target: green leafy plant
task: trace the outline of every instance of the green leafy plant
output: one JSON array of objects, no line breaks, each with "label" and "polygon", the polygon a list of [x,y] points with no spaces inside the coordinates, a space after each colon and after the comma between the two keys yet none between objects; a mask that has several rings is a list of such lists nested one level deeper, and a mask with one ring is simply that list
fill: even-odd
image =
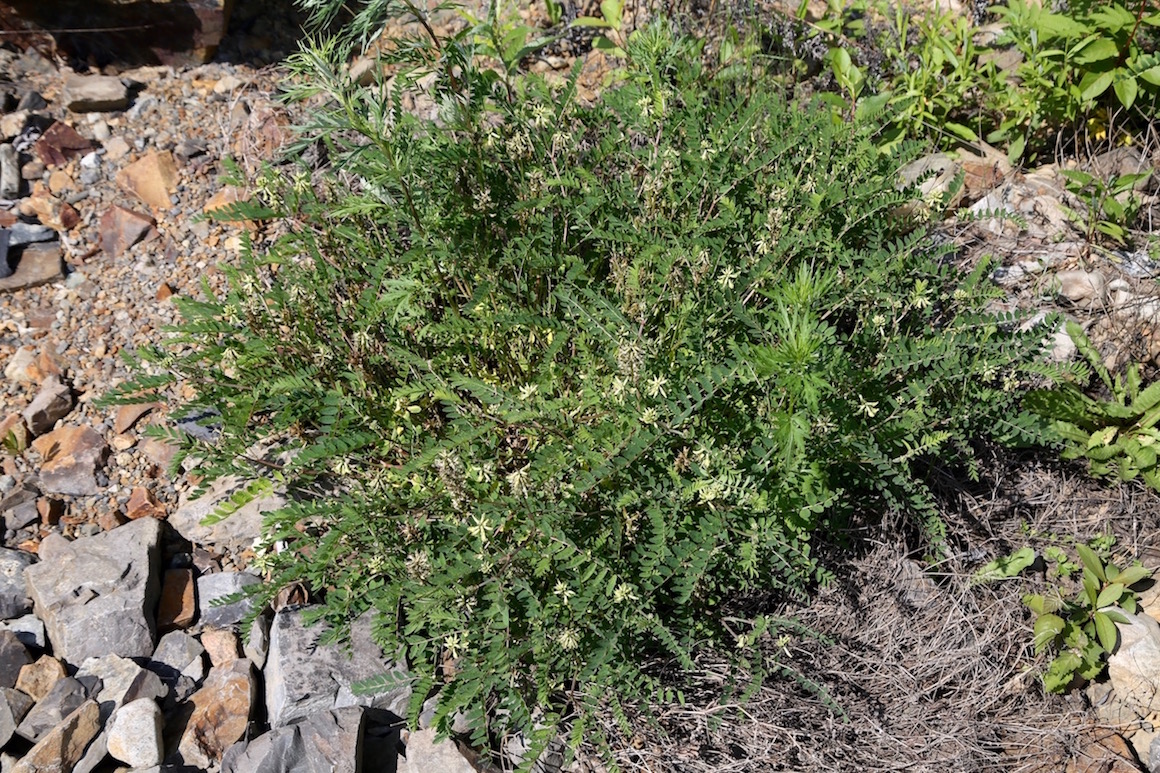
[{"label": "green leafy plant", "polygon": [[[597,728],[596,718],[667,699],[650,661],[692,670],[701,646],[731,650],[737,673],[752,685],[770,666],[755,643],[766,638],[803,635],[793,621],[732,613],[742,599],[800,597],[829,575],[814,554],[815,535],[889,508],[909,515],[938,547],[943,522],[926,476],[932,465],[972,469],[976,441],[1023,443],[1042,439],[1019,403],[1028,379],[1041,376],[1046,325],[1020,332],[1020,317],[984,311],[993,294],[986,263],[964,274],[916,224],[896,214],[913,193],[897,190],[897,168],[922,150],[904,142],[893,156],[879,152],[873,126],[836,124],[825,111],[788,104],[756,68],[707,69],[700,44],[658,20],[624,38],[625,77],[593,106],[578,104],[575,79],[553,84],[515,69],[491,72],[495,44],[478,25],[401,48],[393,56],[405,69],[391,91],[361,88],[347,75],[345,49],[331,40],[294,56],[291,98],[315,100],[300,145],[325,144],[332,165],[326,170],[266,170],[256,199],[220,216],[281,220],[284,234],[260,250],[247,241],[223,295],[179,301],[184,320],[165,347],[141,351],[140,377],[111,398],[128,402],[180,381],[219,426],[213,441],[183,440],[193,471],[207,480],[230,474],[287,488],[288,505],[267,515],[259,557],[271,574],[266,592],[300,581],[323,598],[322,615],[337,626],[374,609],[379,643],[404,658],[414,680],[411,721],[437,691],[435,725],[449,734],[458,711],[469,719],[471,742],[482,749],[535,726],[538,750],[563,728],[575,744]],[[435,121],[407,113],[403,97],[427,83],[444,107]],[[257,442],[278,449],[280,462],[252,459]],[[269,487],[251,483],[230,507]]]},{"label": "green leafy plant", "polygon": [[1131,588],[1150,576],[1150,572],[1138,563],[1122,570],[1086,544],[1078,543],[1075,548],[1082,565],[1081,589],[1074,598],[1068,599],[1058,587],[1045,594],[1027,594],[1023,601],[1036,616],[1034,627],[1034,649],[1037,654],[1050,650],[1055,655],[1043,677],[1048,692],[1062,693],[1078,681],[1095,679],[1105,668],[1107,655],[1116,649],[1118,637],[1115,623],[1128,623],[1127,618],[1116,609],[1133,614],[1136,610],[1138,596]]},{"label": "green leafy plant", "polygon": [[[1160,433],[1155,427],[1160,420],[1160,382],[1143,386],[1138,364],[1130,363],[1124,376],[1112,376],[1079,324],[1069,321],[1065,327],[1086,364],[1078,379],[1063,382],[1049,390],[1036,390],[1028,395],[1027,405],[1050,423],[1050,429],[1064,446],[1062,456],[1066,459],[1088,459],[1090,474],[1100,477],[1115,477],[1123,481],[1139,478],[1153,488],[1160,491],[1160,471],[1157,467]],[[1092,398],[1083,390],[1093,372],[1108,394],[1107,398]]]},{"label": "green leafy plant", "polygon": [[1069,208],[1067,213],[1084,231],[1088,242],[1094,242],[1099,233],[1121,247],[1128,245],[1130,240],[1129,229],[1133,226],[1143,201],[1134,192],[1134,185],[1150,176],[1150,173],[1114,175],[1106,181],[1090,173],[1079,170],[1060,170],[1066,181],[1066,190],[1084,202],[1084,212],[1078,212]]}]

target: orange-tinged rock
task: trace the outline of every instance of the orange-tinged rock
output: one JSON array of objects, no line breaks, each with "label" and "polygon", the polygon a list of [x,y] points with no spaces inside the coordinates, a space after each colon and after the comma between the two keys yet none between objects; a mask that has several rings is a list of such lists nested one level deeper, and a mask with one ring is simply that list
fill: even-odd
[{"label": "orange-tinged rock", "polygon": [[247,659],[238,659],[226,665],[213,668],[203,685],[190,699],[193,709],[183,733],[178,748],[185,764],[207,769],[220,761],[226,749],[245,736],[257,694],[253,664]]},{"label": "orange-tinged rock", "polygon": [[113,257],[117,257],[148,235],[156,222],[154,218],[120,206],[112,206],[101,216],[100,223],[101,244],[104,251]]},{"label": "orange-tinged rock", "polygon": [[100,705],[94,699],[88,699],[38,742],[17,762],[11,768],[11,773],[47,773],[51,771],[72,771],[80,761],[90,745],[102,729]]},{"label": "orange-tinged rock", "polygon": [[64,514],[65,509],[63,501],[46,497],[38,498],[37,505],[37,509],[40,516],[42,525],[51,527],[57,525]]},{"label": "orange-tinged rock", "polygon": [[47,654],[41,656],[38,660],[20,668],[15,687],[39,702],[49,692],[54,684],[68,675],[62,661]]},{"label": "orange-tinged rock", "polygon": [[168,210],[171,206],[170,195],[176,191],[178,176],[177,168],[170,152],[151,152],[118,172],[116,176],[117,184],[123,189],[132,194],[154,210]]},{"label": "orange-tinged rock", "polygon": [[200,641],[209,656],[211,663],[215,666],[226,666],[239,658],[241,654],[241,649],[237,634],[228,629],[218,628],[205,628],[200,637]]},{"label": "orange-tinged rock", "polygon": [[34,144],[34,150],[38,158],[47,166],[61,166],[71,159],[92,149],[93,143],[79,134],[70,125],[60,122],[54,122]]},{"label": "orange-tinged rock", "polygon": [[145,517],[163,518],[165,514],[165,509],[148,489],[143,487],[134,487],[126,504],[125,513],[129,519],[134,520]]},{"label": "orange-tinged rock", "polygon": [[127,404],[118,407],[114,420],[114,433],[123,434],[130,429],[143,417],[161,406],[158,402]]},{"label": "orange-tinged rock", "polygon": [[157,624],[160,632],[186,628],[191,625],[196,617],[197,607],[195,591],[196,585],[192,570],[188,569],[171,569],[164,573],[161,596],[158,613]]},{"label": "orange-tinged rock", "polygon": [[46,188],[41,184],[37,184],[31,197],[24,202],[31,211],[43,225],[58,231],[68,231],[80,224],[80,216],[76,209],[69,204],[57,198]]}]

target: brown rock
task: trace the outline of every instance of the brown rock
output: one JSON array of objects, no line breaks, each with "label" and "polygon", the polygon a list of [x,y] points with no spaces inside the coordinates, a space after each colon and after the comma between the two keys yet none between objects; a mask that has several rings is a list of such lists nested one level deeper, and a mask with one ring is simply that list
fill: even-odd
[{"label": "brown rock", "polygon": [[46,497],[38,498],[37,505],[37,509],[40,516],[42,525],[51,527],[59,523],[65,509],[63,501]]},{"label": "brown rock", "polygon": [[211,627],[204,629],[199,639],[208,654],[212,665],[216,667],[223,667],[238,659],[241,655],[241,648],[237,634],[228,629]]},{"label": "brown rock", "polygon": [[227,665],[213,668],[202,687],[190,699],[192,711],[184,729],[178,748],[185,764],[203,768],[208,768],[220,761],[224,752],[231,745],[245,736],[256,697],[256,683],[252,663],[246,659],[238,659]]},{"label": "brown rock", "polygon": [[41,487],[45,493],[76,495],[90,495],[98,493],[100,489],[95,477],[97,468],[102,464],[107,453],[107,447],[102,436],[90,427],[66,426],[40,437],[33,442],[33,447],[42,457],[43,461],[40,469]]},{"label": "brown rock", "polygon": [[156,223],[155,218],[118,206],[112,206],[101,216],[100,227],[102,249],[113,257],[118,257],[126,250],[145,237]]},{"label": "brown rock", "polygon": [[6,379],[14,383],[36,383],[42,380],[43,376],[36,368],[36,349],[31,346],[25,346],[18,349],[5,366],[4,372]]},{"label": "brown rock", "polygon": [[163,282],[158,288],[155,294],[155,300],[159,301],[164,301],[173,296],[176,291],[169,283]]},{"label": "brown rock", "polygon": [[164,633],[173,630],[186,628],[192,624],[196,616],[197,608],[195,591],[196,587],[192,570],[188,569],[172,569],[166,571],[163,578],[157,623],[160,632]]},{"label": "brown rock", "polygon": [[48,167],[61,166],[71,159],[92,149],[93,143],[80,135],[70,125],[60,122],[54,122],[34,144],[34,150],[38,158]]},{"label": "brown rock", "polygon": [[102,531],[111,531],[128,522],[128,520],[123,513],[118,510],[104,510],[97,517],[96,522]]},{"label": "brown rock", "polygon": [[28,751],[23,758],[12,767],[10,773],[71,773],[102,728],[99,703],[89,698]]},{"label": "brown rock", "polygon": [[42,383],[39,391],[31,403],[22,414],[31,435],[40,435],[51,430],[57,421],[65,417],[72,409],[74,402],[71,390],[56,376],[48,376]]},{"label": "brown rock", "polygon": [[171,207],[170,196],[176,189],[178,176],[176,165],[170,152],[152,152],[118,172],[116,179],[119,186],[136,197],[156,211],[166,211]]},{"label": "brown rock", "polygon": [[74,184],[73,178],[66,172],[62,170],[57,170],[51,173],[48,182],[49,191],[55,195],[67,192],[73,188]]},{"label": "brown rock", "polygon": [[21,253],[14,273],[9,277],[0,279],[0,292],[24,289],[49,283],[63,278],[63,264],[59,243],[29,244]]},{"label": "brown rock", "polygon": [[148,403],[138,403],[119,406],[114,419],[114,433],[123,434],[133,427],[141,418],[156,409],[161,407],[161,403],[152,402]]},{"label": "brown rock", "polygon": [[115,451],[125,451],[135,446],[137,442],[137,437],[127,434],[118,434],[111,439],[110,444]]},{"label": "brown rock", "polygon": [[80,223],[79,213],[69,204],[55,197],[42,184],[37,184],[31,197],[26,199],[24,203],[39,220],[42,224],[58,231],[68,231]]},{"label": "brown rock", "polygon": [[164,518],[166,512],[152,493],[144,487],[135,487],[132,491],[126,506],[126,514],[129,519],[134,520],[144,517]]},{"label": "brown rock", "polygon": [[1134,773],[1140,769],[1135,762],[1135,755],[1122,735],[1106,730],[1093,729],[1094,736],[1075,757],[1069,760],[1065,769],[1069,773]]},{"label": "brown rock", "polygon": [[30,696],[37,701],[41,700],[59,680],[68,676],[62,661],[47,654],[41,656],[38,660],[21,668],[16,681],[16,688]]},{"label": "brown rock", "polygon": [[25,419],[19,414],[8,414],[0,423],[0,444],[5,450],[18,455],[29,446],[31,438]]}]

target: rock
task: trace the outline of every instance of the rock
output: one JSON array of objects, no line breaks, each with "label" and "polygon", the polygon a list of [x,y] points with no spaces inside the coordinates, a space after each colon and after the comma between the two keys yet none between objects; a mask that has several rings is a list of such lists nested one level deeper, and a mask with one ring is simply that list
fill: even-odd
[{"label": "rock", "polygon": [[21,222],[17,222],[8,227],[10,235],[10,247],[24,246],[29,244],[54,241],[59,238],[58,232],[46,226]]},{"label": "rock", "polygon": [[285,504],[285,499],[276,493],[253,500],[240,508],[229,517],[211,525],[205,525],[201,522],[220,504],[242,488],[243,482],[232,476],[226,476],[215,481],[204,495],[195,500],[190,500],[184,495],[177,509],[169,515],[168,522],[182,536],[197,545],[214,545],[217,549],[237,555],[252,547],[261,534],[263,518],[266,512],[280,508]]},{"label": "rock", "polygon": [[158,630],[162,632],[189,627],[196,619],[198,608],[196,597],[196,587],[191,569],[170,569],[165,572],[162,584],[161,599],[158,611]]},{"label": "rock", "polygon": [[1116,650],[1108,657],[1108,678],[1118,701],[1143,717],[1154,711],[1160,711],[1160,624],[1146,615],[1129,615],[1124,613],[1129,620],[1128,624],[1117,624],[1120,640]]},{"label": "rock", "polygon": [[143,417],[154,410],[161,407],[160,403],[153,402],[124,405],[118,407],[114,420],[114,433],[123,434],[129,430]]},{"label": "rock", "polygon": [[1062,271],[1055,276],[1059,287],[1059,294],[1073,303],[1090,308],[1103,305],[1106,300],[1106,278],[1100,272],[1076,271]]},{"label": "rock", "polygon": [[77,113],[104,112],[122,110],[129,106],[129,92],[119,78],[111,76],[68,74],[66,78],[60,100],[68,110]]},{"label": "rock", "polygon": [[[903,207],[906,214],[912,214],[937,202],[942,206],[953,208],[962,200],[962,189],[952,195],[951,190],[960,170],[958,163],[945,153],[934,153],[910,163],[899,170],[900,188],[909,188],[916,185],[917,201]],[[952,197],[943,205],[943,198]]]},{"label": "rock", "polygon": [[102,436],[90,427],[64,426],[35,440],[31,446],[41,455],[40,481],[43,491],[50,494],[91,495],[101,492],[96,478],[96,472],[104,462],[108,449]]},{"label": "rock", "polygon": [[42,525],[47,526],[54,526],[58,524],[62,515],[64,514],[64,502],[58,499],[44,497],[37,500],[37,510],[40,516]]},{"label": "rock", "polygon": [[215,628],[207,628],[200,634],[200,640],[208,655],[213,666],[223,666],[236,660],[241,656],[240,645],[237,635],[229,629]]},{"label": "rock", "polygon": [[39,436],[51,430],[57,421],[65,417],[72,409],[74,402],[71,390],[55,376],[49,376],[42,382],[39,392],[22,414],[32,436]]},{"label": "rock", "polygon": [[251,596],[246,596],[227,604],[219,604],[220,600],[224,599],[261,583],[261,578],[246,572],[220,572],[200,576],[197,581],[198,609],[199,618],[204,625],[222,628],[239,624],[254,608],[258,602]]},{"label": "rock", "polygon": [[219,762],[226,749],[246,735],[257,694],[257,684],[253,667],[249,660],[239,659],[225,666],[212,669],[202,688],[191,697],[192,710],[178,746],[179,751],[185,764],[206,768]]},{"label": "rock", "polygon": [[108,724],[117,711],[125,704],[140,699],[152,701],[168,696],[168,690],[156,674],[127,659],[114,656],[103,658],[92,658],[86,661],[77,672],[77,678],[83,681],[90,679],[99,680],[100,688],[96,697],[99,702],[103,729],[93,741],[83,757],[76,766],[74,773],[90,773],[106,758],[108,738]]},{"label": "rock", "polygon": [[406,737],[404,754],[398,760],[397,773],[474,773],[475,769],[459,750],[452,740],[436,741],[434,727],[429,729],[412,732]]},{"label": "rock", "polygon": [[89,745],[98,734],[101,728],[100,709],[95,701],[89,700],[82,704],[44,737],[13,767],[10,773],[70,773],[83,756]]},{"label": "rock", "polygon": [[171,154],[167,152],[152,152],[137,161],[122,169],[116,176],[117,183],[121,188],[134,195],[144,203],[155,211],[168,211],[171,207],[170,195],[176,190],[178,177],[176,167]]},{"label": "rock", "polygon": [[1064,773],[1135,773],[1141,769],[1134,762],[1134,755],[1129,745],[1121,734],[1104,730],[1093,730],[1095,736],[1068,762]]},{"label": "rock", "polygon": [[36,611],[45,622],[56,655],[70,663],[79,663],[89,658],[113,654],[125,657],[144,657],[153,654],[154,609],[159,595],[157,573],[161,523],[152,519],[140,519],[111,531],[69,542],[53,532],[40,544],[40,562],[24,570]]},{"label": "rock", "polygon": [[161,710],[153,699],[138,699],[125,704],[114,715],[108,734],[107,749],[109,755],[133,768],[142,768],[161,764],[164,751],[162,737],[163,718]]},{"label": "rock", "polygon": [[27,552],[0,547],[0,619],[7,620],[22,616],[32,610],[32,603],[29,597],[24,577],[24,569],[36,562],[36,557]]},{"label": "rock", "polygon": [[13,200],[19,197],[21,185],[21,172],[18,153],[11,143],[4,143],[0,148],[0,198]]},{"label": "rock", "polygon": [[13,274],[6,278],[0,278],[0,292],[20,290],[43,285],[63,278],[63,263],[59,244],[39,244],[26,247],[20,255]]},{"label": "rock", "polygon": [[397,758],[399,745],[399,729],[406,721],[390,712],[360,707],[345,707],[311,715],[298,723],[273,730],[247,743],[239,742],[228,751],[222,760],[221,773],[295,773],[301,771],[328,771],[332,773],[355,773],[374,770],[390,770],[389,762]]},{"label": "rock", "polygon": [[26,647],[13,632],[0,630],[0,687],[15,687],[21,669],[33,661]]},{"label": "rock", "polygon": [[55,196],[46,188],[37,183],[33,187],[33,194],[22,203],[22,210],[27,209],[29,214],[35,214],[41,223],[57,231],[68,231],[80,224],[80,215],[71,205]]},{"label": "rock", "polygon": [[181,631],[173,631],[163,636],[151,658],[148,667],[161,678],[164,683],[170,685],[176,684],[179,677],[187,677],[195,682],[199,682],[204,678],[206,671],[204,658],[205,650],[197,639]]},{"label": "rock", "polygon": [[265,614],[256,617],[251,624],[249,636],[243,643],[243,654],[259,668],[264,668],[269,648],[269,640],[271,624],[270,617]]},{"label": "rock", "polygon": [[73,158],[89,151],[93,146],[91,141],[81,136],[70,125],[60,122],[54,122],[34,144],[34,151],[39,159],[48,167],[61,166]]},{"label": "rock", "polygon": [[32,707],[16,730],[17,734],[35,744],[52,733],[69,715],[86,702],[92,702],[97,708],[98,720],[100,716],[99,707],[93,699],[93,694],[99,686],[99,680],[91,680],[83,681],[69,676],[55,682],[46,695]]},{"label": "rock", "polygon": [[34,701],[40,701],[45,697],[56,683],[67,676],[67,672],[62,662],[53,656],[45,654],[34,662],[26,665],[21,668],[14,688],[28,694]]},{"label": "rock", "polygon": [[8,381],[14,383],[34,383],[40,380],[41,374],[35,370],[37,357],[35,349],[29,346],[18,348],[5,366],[4,375]]},{"label": "rock", "polygon": [[42,621],[35,614],[29,614],[18,618],[0,622],[0,631],[11,631],[27,647],[37,650],[43,650],[47,648],[45,629]]},{"label": "rock", "polygon": [[149,490],[143,487],[134,487],[125,506],[125,514],[130,520],[134,520],[145,517],[164,518],[165,511],[156,498]]},{"label": "rock", "polygon": [[110,138],[105,144],[106,153],[105,158],[109,161],[117,161],[125,157],[130,152],[131,148],[129,144],[123,137],[118,136]]},{"label": "rock", "polygon": [[162,680],[156,673],[139,665],[132,660],[115,655],[109,655],[104,657],[87,659],[77,671],[76,678],[84,681],[86,677],[94,677],[100,681],[101,688],[95,697],[100,701],[103,716],[107,716],[125,703],[143,698],[152,700],[164,698],[167,692]]},{"label": "rock", "polygon": [[0,746],[6,745],[16,733],[17,727],[32,707],[35,699],[17,689],[9,688],[0,688]]},{"label": "rock", "polygon": [[152,229],[156,222],[154,218],[122,207],[114,205],[104,212],[100,221],[101,244],[104,252],[115,258],[144,238]]},{"label": "rock", "polygon": [[308,628],[303,621],[306,609],[286,607],[278,611],[273,620],[269,653],[265,670],[267,719],[271,727],[281,727],[316,712],[352,705],[386,708],[404,716],[411,693],[410,681],[375,693],[353,695],[351,684],[389,673],[406,677],[403,668],[386,660],[381,650],[371,639],[371,613],[365,614],[353,623],[349,650],[338,644],[320,644],[319,640],[326,629],[322,623]]}]

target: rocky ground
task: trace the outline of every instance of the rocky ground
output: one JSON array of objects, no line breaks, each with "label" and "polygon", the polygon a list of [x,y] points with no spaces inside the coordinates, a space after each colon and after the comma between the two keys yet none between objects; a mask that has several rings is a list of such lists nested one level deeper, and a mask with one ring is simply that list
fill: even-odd
[{"label": "rocky ground", "polygon": [[[166,474],[175,449],[143,432],[148,425],[177,421],[156,404],[100,409],[94,402],[129,372],[118,355],[163,340],[163,327],[177,320],[173,297],[194,297],[224,280],[217,266],[237,253],[240,231],[198,217],[246,194],[221,182],[226,157],[251,172],[277,152],[292,118],[276,100],[280,37],[244,15],[213,65],[72,72],[48,50],[0,50],[0,176],[0,298],[0,515],[4,522],[0,569],[0,768],[4,771],[177,770],[354,770],[473,771],[470,751],[400,726],[411,693],[405,680],[357,695],[352,685],[394,668],[369,641],[368,620],[356,626],[352,651],[319,644],[303,591],[291,589],[243,631],[248,602],[213,604],[261,578],[250,562],[263,511],[277,504],[276,498],[253,502],[227,521],[208,527],[200,519],[237,484],[223,480],[205,499],[187,502],[189,481]],[[966,578],[989,558],[1053,535],[1115,534],[1124,553],[1160,565],[1158,497],[1137,487],[1107,488],[1076,477],[1076,469],[1043,460],[996,457],[978,487],[947,482],[962,512],[949,513],[956,554],[932,571],[914,558],[901,529],[867,528],[864,553],[836,562],[839,580],[806,609],[788,610],[827,640],[795,635],[766,641],[770,659],[783,665],[743,711],[723,699],[724,670],[707,655],[701,672],[684,678],[689,703],[627,733],[609,723],[618,763],[628,770],[1160,770],[1156,694],[1160,681],[1160,628],[1143,617],[1123,639],[1134,648],[1109,681],[1067,698],[1043,696],[1020,584],[976,587]],[[1062,310],[1085,324],[1108,361],[1154,361],[1160,351],[1158,265],[1144,233],[1133,250],[1096,251],[1066,213],[1083,205],[1067,193],[1058,169],[1013,170],[998,153],[974,157],[931,156],[922,163],[932,196],[961,170],[967,183],[953,205],[974,212],[941,227],[960,247],[963,264],[994,254],[1009,306]],[[1154,172],[1154,137],[1079,163],[1086,168]],[[1155,176],[1137,184],[1147,231],[1157,202]],[[607,66],[594,58],[585,84],[596,89]],[[1074,349],[1061,334],[1054,356],[1071,357]],[[1160,617],[1160,604],[1148,598],[1144,612]]]}]

